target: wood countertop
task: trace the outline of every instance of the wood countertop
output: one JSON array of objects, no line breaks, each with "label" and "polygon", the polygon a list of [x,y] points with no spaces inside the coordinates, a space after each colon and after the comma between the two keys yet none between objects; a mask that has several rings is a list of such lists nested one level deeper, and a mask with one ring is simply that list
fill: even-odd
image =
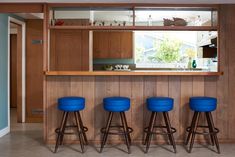
[{"label": "wood countertop", "polygon": [[50,76],[110,76],[114,75],[119,76],[142,76],[153,76],[157,75],[168,76],[206,76],[216,76],[223,75],[223,72],[216,72],[198,71],[192,71],[186,70],[187,71],[182,71],[158,70],[134,70],[132,71],[47,71],[46,70],[45,75]]}]

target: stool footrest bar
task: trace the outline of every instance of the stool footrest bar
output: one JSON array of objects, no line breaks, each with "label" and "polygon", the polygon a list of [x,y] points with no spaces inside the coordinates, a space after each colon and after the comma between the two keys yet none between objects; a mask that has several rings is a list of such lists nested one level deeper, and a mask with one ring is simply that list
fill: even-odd
[{"label": "stool footrest bar", "polygon": [[[124,134],[123,130],[117,130],[117,129],[122,129],[125,127],[123,126],[118,125],[116,126],[110,126],[110,129],[108,133],[107,131],[106,133],[105,128],[101,128],[101,133],[105,133],[115,135],[124,135],[125,133]],[[129,127],[127,127],[127,131],[126,134],[128,134],[129,134],[133,132],[133,129]],[[116,129],[114,128],[118,128]]]},{"label": "stool footrest bar", "polygon": [[[80,134],[84,132],[87,132],[88,130],[88,128],[83,126],[83,130],[82,130],[79,132],[78,133]],[[68,128],[77,128],[77,126],[75,125],[71,125],[69,126],[65,126],[66,129],[65,130]],[[62,134],[60,131],[60,128],[56,128],[55,131],[57,134]],[[74,132],[64,132],[63,134],[70,135],[74,134]],[[77,132],[77,131],[76,130],[76,132]]]},{"label": "stool footrest bar", "polygon": [[[200,131],[196,131],[192,133],[203,135],[208,135],[215,134],[219,133],[219,129],[218,128],[214,128],[214,131],[212,132],[206,132],[202,131],[204,132]],[[199,128],[208,128],[209,130],[209,126],[203,126],[199,125],[199,126],[196,127]],[[188,132],[192,132],[191,129],[191,127],[187,127],[186,130]]]},{"label": "stool footrest bar", "polygon": [[166,131],[158,131],[155,129],[162,128],[167,129],[167,126],[154,126],[153,129],[154,127],[154,131],[153,132],[149,131],[149,127],[144,128],[144,132],[148,134],[150,133],[153,134],[167,135],[172,134],[176,132],[176,129],[172,127],[171,126],[171,131],[169,133]]}]

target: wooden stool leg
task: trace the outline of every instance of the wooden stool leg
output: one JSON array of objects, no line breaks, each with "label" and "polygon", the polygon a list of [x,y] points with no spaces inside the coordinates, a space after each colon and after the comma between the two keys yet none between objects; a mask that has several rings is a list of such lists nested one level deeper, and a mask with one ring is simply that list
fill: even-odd
[{"label": "wooden stool leg", "polygon": [[66,123],[68,118],[69,112],[66,112],[65,117],[65,122],[63,126],[62,133],[60,139],[60,145],[64,144],[63,143],[64,136],[64,132],[66,128]]},{"label": "wooden stool leg", "polygon": [[123,128],[125,140],[127,147],[129,155],[130,153],[130,145],[128,135],[128,129],[125,123],[124,117],[123,113],[124,115],[124,112],[120,112],[120,115]]},{"label": "wooden stool leg", "polygon": [[153,113],[153,117],[150,121],[147,135],[146,140],[146,152],[144,153],[147,153],[149,149],[150,144],[152,136],[152,134],[154,127],[155,119],[156,121],[157,112],[153,112],[152,115]]},{"label": "wooden stool leg", "polygon": [[[218,152],[220,155],[220,149],[218,140],[216,132],[215,134],[212,134],[214,138],[214,141]],[[215,132],[215,129],[213,120],[211,112],[208,112],[210,122],[212,129],[213,132]]]},{"label": "wooden stool leg", "polygon": [[88,145],[87,137],[86,136],[86,132],[85,134],[83,123],[81,117],[80,112],[77,112],[78,116],[78,118],[81,130],[82,130],[82,134],[84,139],[85,145]]},{"label": "wooden stool leg", "polygon": [[101,145],[100,153],[101,153],[103,149],[107,139],[108,135],[108,134],[112,120],[113,116],[113,112],[110,112],[109,115],[107,123],[106,122],[105,132],[103,136],[102,142]]},{"label": "wooden stool leg", "polygon": [[[128,126],[126,118],[125,113],[123,113],[124,121],[127,128],[128,128]],[[128,133],[128,137],[130,145],[131,145],[131,138],[130,133]]]},{"label": "wooden stool leg", "polygon": [[176,146],[174,138],[172,133],[171,132],[171,126],[168,113],[167,112],[163,112],[165,122],[167,129],[169,139],[173,147],[175,154],[176,152]]},{"label": "wooden stool leg", "polygon": [[[149,123],[148,128],[149,130],[149,126],[150,127],[153,120],[154,114],[154,112],[152,112]],[[149,137],[149,135],[150,134],[146,133],[146,137],[143,144],[146,145]]]},{"label": "wooden stool leg", "polygon": [[188,143],[191,137],[192,131],[192,126],[194,126],[196,119],[197,112],[194,112],[194,113],[190,127],[190,130],[189,130],[187,138],[185,142],[185,145],[188,145]]},{"label": "wooden stool leg", "polygon": [[199,112],[197,112],[195,123],[192,127],[191,129],[192,133],[191,131],[192,135],[191,141],[189,149],[189,152],[190,154],[193,147],[195,136],[196,134],[195,133],[197,129],[198,124],[200,116],[201,113]]},{"label": "wooden stool leg", "polygon": [[212,135],[213,131],[213,128],[210,120],[209,113],[207,112],[205,113],[208,125],[209,129],[211,142],[212,146],[214,146],[214,136]]},{"label": "wooden stool leg", "polygon": [[65,127],[66,123],[66,117],[68,113],[69,112],[64,112],[63,115],[60,127],[59,132],[57,135],[57,138],[55,148],[54,153],[56,153],[59,145],[60,143],[61,136],[63,132],[63,128]]},{"label": "wooden stool leg", "polygon": [[74,112],[75,118],[76,123],[77,127],[78,134],[80,143],[82,153],[84,153],[84,148],[83,141],[81,133],[82,133],[82,129],[80,128],[78,115],[77,112]]}]

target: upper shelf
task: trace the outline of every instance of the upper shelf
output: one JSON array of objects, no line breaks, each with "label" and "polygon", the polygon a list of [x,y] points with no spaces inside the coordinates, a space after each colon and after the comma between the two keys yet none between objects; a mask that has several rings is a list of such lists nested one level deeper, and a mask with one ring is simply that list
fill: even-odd
[{"label": "upper shelf", "polygon": [[91,6],[87,7],[73,7],[51,8],[49,22],[50,24],[49,29],[73,29],[96,30],[178,30],[213,31],[218,30],[218,9],[207,7],[208,8],[200,7],[137,7],[98,7]]},{"label": "upper shelf", "polygon": [[67,26],[51,26],[48,28],[53,29],[73,29],[90,30],[176,30],[189,31],[187,30],[196,31],[215,31],[219,28],[216,26],[69,26],[65,25]]}]

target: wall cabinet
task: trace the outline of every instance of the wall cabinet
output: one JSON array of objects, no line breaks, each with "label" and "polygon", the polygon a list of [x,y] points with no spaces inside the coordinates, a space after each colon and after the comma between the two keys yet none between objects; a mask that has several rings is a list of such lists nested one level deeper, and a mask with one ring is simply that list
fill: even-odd
[{"label": "wall cabinet", "polygon": [[104,59],[108,58],[119,59],[128,59],[133,58],[133,33],[130,31],[94,31],[93,34],[93,58],[96,59]]},{"label": "wall cabinet", "polygon": [[51,31],[50,40],[50,69],[52,70],[67,71],[65,70],[72,71],[84,71],[89,70],[89,31],[81,30],[53,30]]}]

